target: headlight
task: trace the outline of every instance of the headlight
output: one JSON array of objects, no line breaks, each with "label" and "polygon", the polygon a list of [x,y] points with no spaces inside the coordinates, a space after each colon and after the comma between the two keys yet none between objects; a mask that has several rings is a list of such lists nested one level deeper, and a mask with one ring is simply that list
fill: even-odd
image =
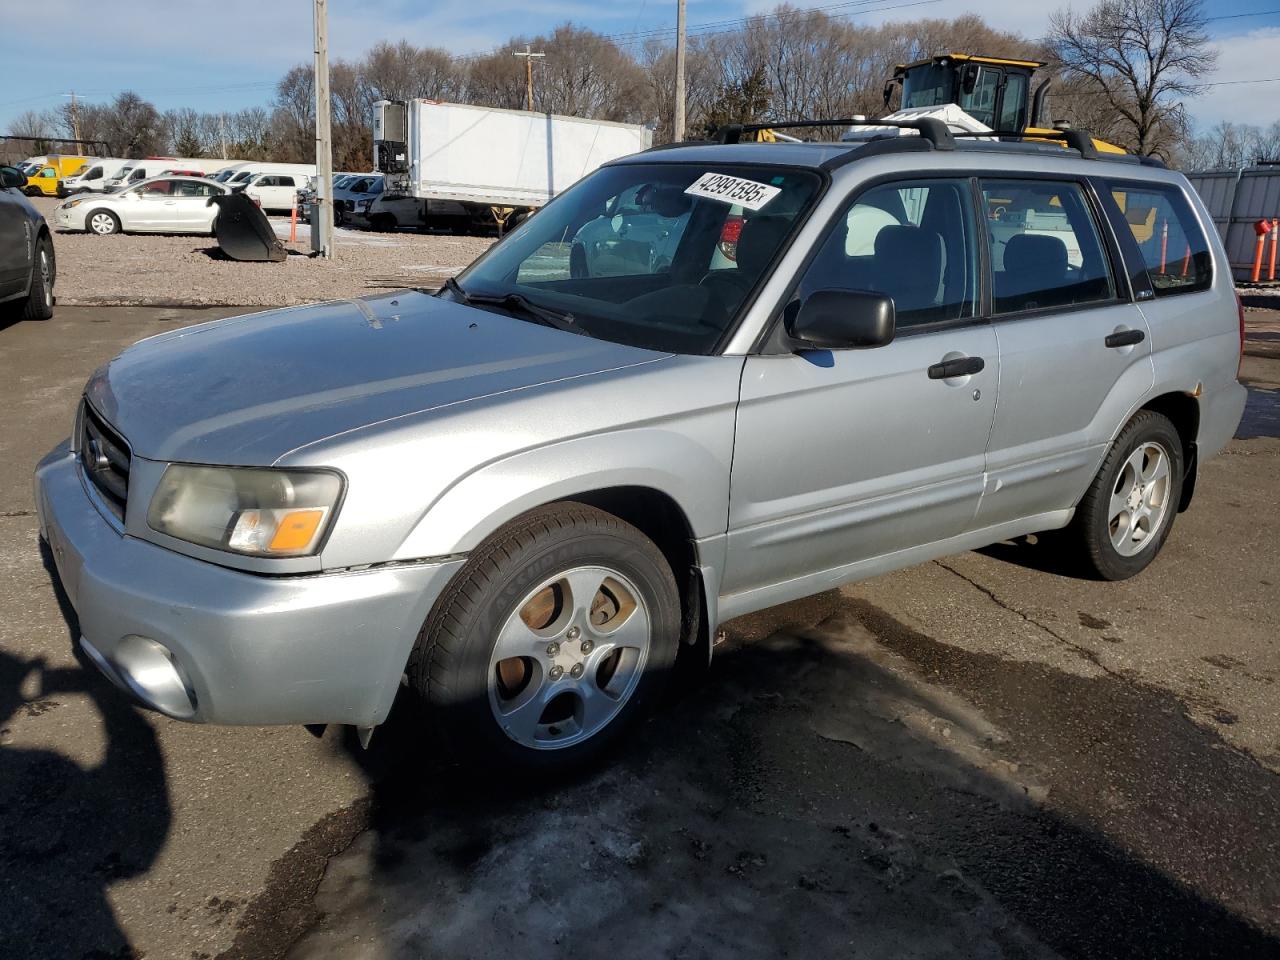
[{"label": "headlight", "polygon": [[366,212],[371,208],[373,201],[372,199],[366,199],[359,202],[361,206]]},{"label": "headlight", "polygon": [[260,468],[233,468],[172,464],[167,467],[151,501],[147,518],[149,526],[158,532],[201,546],[254,556],[291,557],[315,554],[335,516],[343,485],[339,476],[330,472]]},{"label": "headlight", "polygon": [[63,209],[69,209],[79,205],[85,201],[82,199],[71,199],[61,205]]}]

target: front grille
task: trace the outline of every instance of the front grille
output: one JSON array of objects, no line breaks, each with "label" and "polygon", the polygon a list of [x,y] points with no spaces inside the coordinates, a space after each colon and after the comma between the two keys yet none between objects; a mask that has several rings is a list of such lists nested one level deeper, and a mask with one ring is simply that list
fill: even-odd
[{"label": "front grille", "polygon": [[106,505],[119,520],[124,520],[127,498],[131,456],[127,443],[87,402],[83,401],[78,451],[82,466],[88,478],[100,494]]}]

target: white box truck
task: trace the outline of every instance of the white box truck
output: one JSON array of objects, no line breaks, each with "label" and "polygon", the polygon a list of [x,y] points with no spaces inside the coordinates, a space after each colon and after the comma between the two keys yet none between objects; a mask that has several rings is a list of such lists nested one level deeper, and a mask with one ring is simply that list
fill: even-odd
[{"label": "white box truck", "polygon": [[[650,148],[652,131],[639,125],[417,99],[406,101],[380,101],[375,104],[374,154],[376,170],[386,175],[386,189],[376,205],[387,212],[361,211],[374,226],[408,225],[396,211],[413,210],[422,225],[511,225],[605,162]],[[404,200],[422,201],[406,208]],[[390,215],[396,222],[378,221]]]}]

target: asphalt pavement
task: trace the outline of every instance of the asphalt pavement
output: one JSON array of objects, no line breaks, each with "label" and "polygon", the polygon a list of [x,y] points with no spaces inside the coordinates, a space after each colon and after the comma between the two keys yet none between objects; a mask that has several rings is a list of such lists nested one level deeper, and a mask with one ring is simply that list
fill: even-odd
[{"label": "asphalt pavement", "polygon": [[364,752],[345,729],[219,728],[181,724],[135,709],[72,653],[76,626],[38,542],[29,480],[33,464],[67,434],[78,393],[91,370],[133,340],[221,313],[139,308],[61,308],[53,321],[0,330],[0,780],[0,956],[60,958],[487,957],[1280,957],[1280,375],[1280,314],[1252,313],[1244,377],[1252,389],[1245,422],[1224,455],[1206,464],[1195,498],[1154,567],[1125,584],[1096,583],[1063,569],[1051,542],[1017,541],[923,565],[729,623],[708,673],[690,675],[612,763],[564,785],[522,788],[498,771],[468,776],[432,756],[419,718],[404,704]]}]

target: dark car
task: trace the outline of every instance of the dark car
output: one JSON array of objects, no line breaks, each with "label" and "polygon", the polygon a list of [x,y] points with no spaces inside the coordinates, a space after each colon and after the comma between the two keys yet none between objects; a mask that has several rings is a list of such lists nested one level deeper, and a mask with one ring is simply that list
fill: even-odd
[{"label": "dark car", "polygon": [[54,301],[53,290],[56,272],[56,262],[51,234],[45,219],[21,192],[28,180],[18,168],[2,166],[0,170],[0,316],[34,320],[48,319],[52,316]]}]

